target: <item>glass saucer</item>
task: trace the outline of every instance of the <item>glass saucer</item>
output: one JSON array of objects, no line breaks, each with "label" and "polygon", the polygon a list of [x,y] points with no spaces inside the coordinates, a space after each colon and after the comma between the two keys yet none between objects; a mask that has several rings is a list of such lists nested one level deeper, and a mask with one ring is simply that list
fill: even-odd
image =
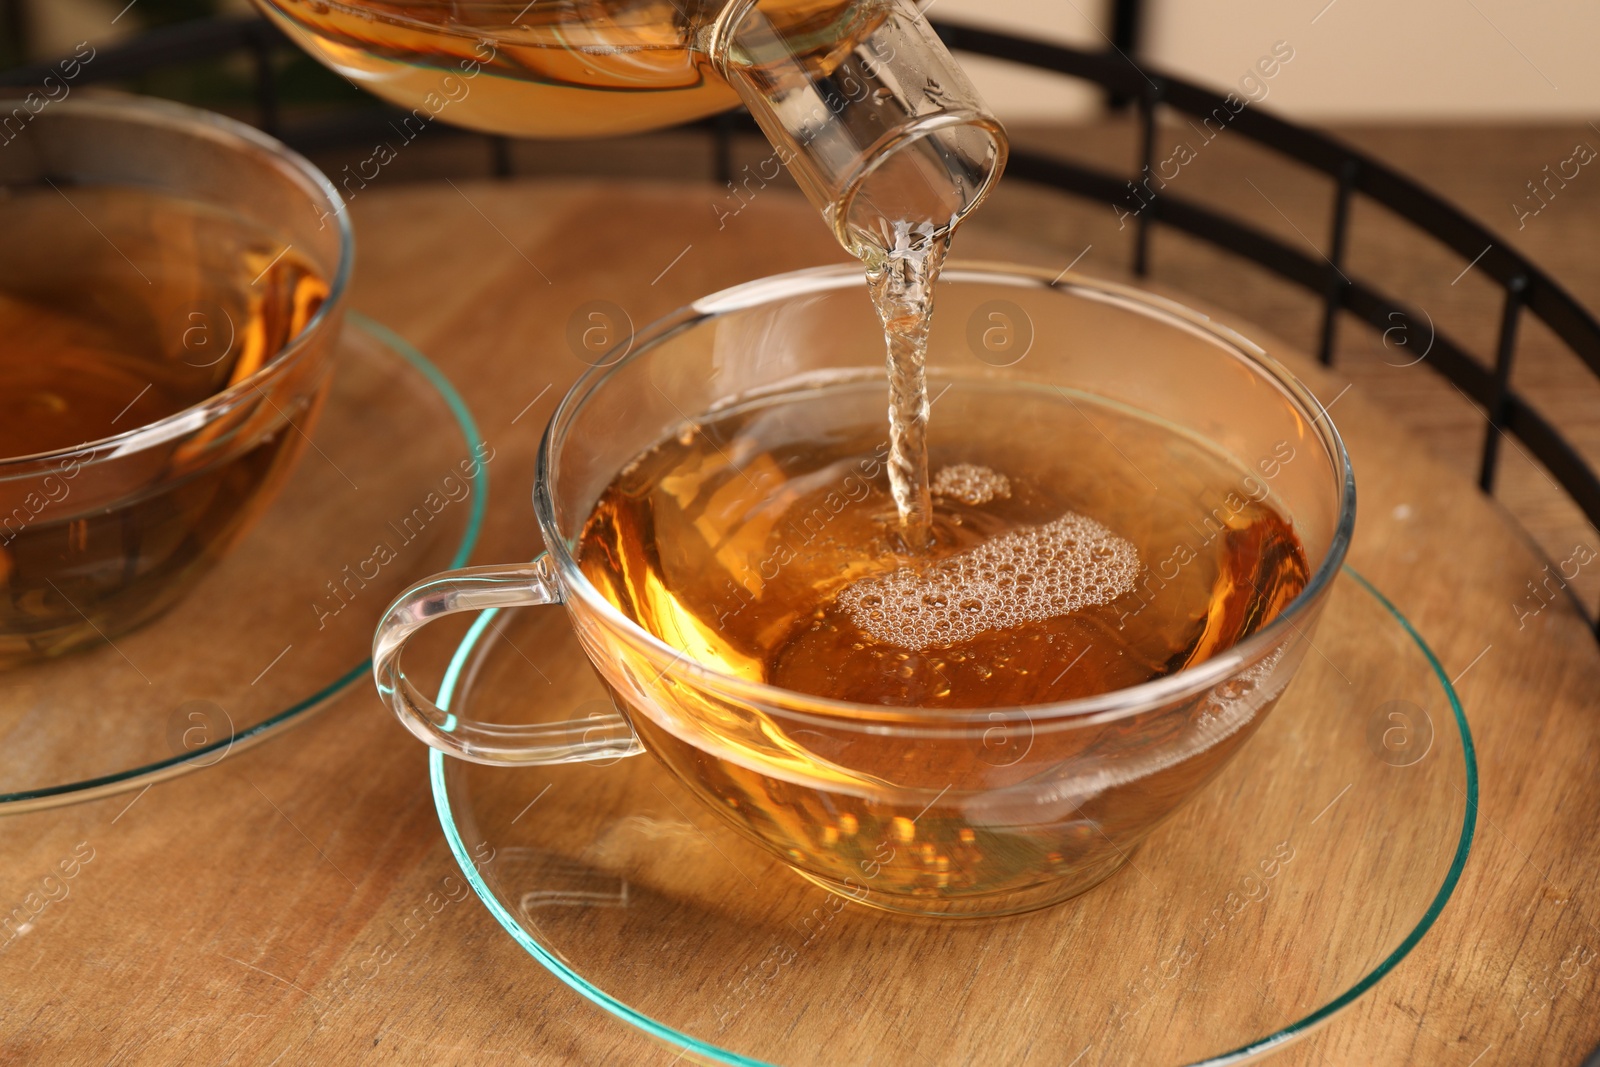
[{"label": "glass saucer", "polygon": [[[536,960],[584,997],[687,1057],[725,1064],[948,1063],[1110,1064],[1237,1063],[1282,1047],[1353,1003],[1412,950],[1449,900],[1471,847],[1478,778],[1467,722],[1438,661],[1405,619],[1360,576],[1347,569],[1334,588],[1311,652],[1283,699],[1236,760],[1133,854],[1129,867],[1091,892],[1046,910],[992,921],[910,919],[849,904],[810,883],[723,826],[648,756],[595,765],[497,769],[431,755],[432,786],[443,829],[459,864],[490,912]],[[610,707],[558,609],[517,609],[481,616],[456,652],[440,694],[492,721],[564,720]]]},{"label": "glass saucer", "polygon": [[0,673],[0,815],[95,799],[218,762],[232,750],[255,743],[293,724],[369,674],[371,636],[383,609],[406,584],[439,569],[463,565],[472,549],[486,502],[487,470],[475,461],[480,435],[455,389],[428,360],[385,327],[350,313],[335,358],[333,382],[311,439],[275,500],[235,547],[177,606],[150,624],[94,649]]}]

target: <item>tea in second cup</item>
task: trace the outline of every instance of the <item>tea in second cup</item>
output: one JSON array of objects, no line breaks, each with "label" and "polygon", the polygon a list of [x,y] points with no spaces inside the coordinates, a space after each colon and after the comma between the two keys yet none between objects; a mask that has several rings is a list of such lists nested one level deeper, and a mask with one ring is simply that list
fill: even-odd
[{"label": "tea in second cup", "polygon": [[354,246],[337,193],[309,163],[256,130],[217,115],[156,100],[74,97],[31,115],[0,154],[0,668],[112,638],[166,610],[221,557],[264,507],[303,447],[326,388]]}]

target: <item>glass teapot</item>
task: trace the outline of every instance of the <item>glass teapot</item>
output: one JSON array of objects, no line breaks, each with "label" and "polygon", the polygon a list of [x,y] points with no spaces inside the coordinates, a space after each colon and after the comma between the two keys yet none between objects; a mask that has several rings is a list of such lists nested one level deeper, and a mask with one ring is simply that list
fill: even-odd
[{"label": "glass teapot", "polygon": [[256,0],[293,41],[356,84],[410,111],[399,123],[419,130],[436,119],[493,133],[544,138],[600,137],[663,128],[745,103],[796,180],[847,249],[865,259],[894,244],[896,227],[928,232],[952,227],[986,195],[1005,164],[1006,135],[967,78],[910,0]]}]

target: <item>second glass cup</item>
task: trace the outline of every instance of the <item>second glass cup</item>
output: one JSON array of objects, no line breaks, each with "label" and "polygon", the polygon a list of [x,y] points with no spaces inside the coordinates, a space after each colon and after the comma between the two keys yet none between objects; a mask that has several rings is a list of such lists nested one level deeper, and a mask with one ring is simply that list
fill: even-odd
[{"label": "second glass cup", "polygon": [[20,100],[0,101],[0,114],[32,116],[5,137],[0,159],[0,339],[6,393],[0,396],[0,670],[116,638],[172,607],[233,546],[269,503],[305,446],[331,379],[355,245],[343,203],[325,176],[278,141],[224,116],[152,98],[84,95],[56,102],[34,115]]},{"label": "second glass cup", "polygon": [[[674,630],[672,644],[638,624],[593,583],[579,556],[586,525],[616,475],[663,440],[691,435],[721,413],[787,396],[819,397],[831,408],[882,395],[882,334],[857,268],[835,267],[761,280],[707,298],[648,328],[578,382],[559,406],[542,443],[533,505],[548,551],[532,564],[451,571],[416,584],[393,604],[374,641],[374,673],[379,687],[410,731],[441,751],[480,763],[521,765],[606,760],[648,751],[718,815],[802,874],[842,896],[881,908],[919,914],[996,915],[1038,908],[1085,891],[1124,865],[1131,850],[1234,755],[1275,703],[1299,665],[1354,526],[1354,483],[1342,444],[1312,395],[1257,347],[1184,307],[1121,286],[1012,268],[947,269],[927,365],[935,407],[931,433],[970,436],[984,396],[1006,395],[1007,414],[978,428],[1032,469],[1076,439],[1084,469],[1071,476],[1118,511],[1136,513],[1149,489],[1134,445],[1090,457],[1098,412],[1150,427],[1152,439],[1199,442],[1240,472],[1239,483],[1214,485],[1217,501],[1195,498],[1197,538],[1250,501],[1265,501],[1291,524],[1305,558],[1304,586],[1236,644],[1194,656],[1152,680],[1057,703],[985,707],[880,705],[811,695],[770,685],[759,670],[708,666],[692,626]],[[561,602],[588,656],[615,699],[617,715],[533,726],[485,724],[439,710],[400,671],[406,638],[443,613]],[[1178,552],[1147,564],[1113,606],[1123,619],[1138,614],[1186,564]],[[746,579],[753,587],[809,547],[815,535],[797,525]],[[1023,425],[1034,402],[1060,398],[1086,426]],[[801,423],[778,429],[799,447],[824,431]],[[834,515],[856,497],[848,479]]]}]

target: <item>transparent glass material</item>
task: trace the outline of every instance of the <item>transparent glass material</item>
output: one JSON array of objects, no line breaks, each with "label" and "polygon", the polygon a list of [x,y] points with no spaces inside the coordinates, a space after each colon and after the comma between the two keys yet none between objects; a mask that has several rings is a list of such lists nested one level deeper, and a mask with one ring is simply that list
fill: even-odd
[{"label": "transparent glass material", "polygon": [[1008,151],[1005,135],[967,78],[910,0],[876,0],[847,7],[852,24],[837,42],[817,38],[812,27],[775,21],[764,3],[738,0],[726,6],[710,34],[708,49],[720,73],[730,81],[810,201],[819,209],[845,248],[862,259],[897,246],[895,230],[932,235],[952,227],[985,197],[1003,169]]},{"label": "transparent glass material", "polygon": [[[1009,381],[1124,406],[1214,445],[1246,472],[1290,446],[1299,458],[1271,477],[1271,502],[1294,525],[1311,570],[1309,583],[1278,619],[1200,665],[1133,687],[1053,705],[928,711],[817,698],[712,671],[634,624],[598,593],[572,558],[577,536],[602,491],[624,465],[694,417],[739,398],[815,387],[819,381],[881,376],[881,336],[859,272],[848,267],[813,270],[756,282],[707,298],[643,332],[623,359],[586,374],[559,405],[544,439],[533,500],[548,552],[533,564],[449,573],[418,584],[397,601],[374,640],[375,679],[408,729],[443,752],[485,763],[556,763],[617,758],[647,749],[731,826],[844,899],[918,914],[987,915],[1035,909],[1083,892],[1121,867],[1135,846],[1224,765],[1265,718],[1302,660],[1354,524],[1354,485],[1343,446],[1311,395],[1257,347],[1176,304],[1107,283],[997,268],[952,268],[945,275],[927,361],[931,393]],[[456,611],[559,602],[620,710],[560,722],[485,722],[468,703],[441,712],[400,671],[405,640],[433,618]],[[1001,361],[981,343],[996,312],[1033,338],[1021,357]],[[958,884],[931,876],[938,857],[955,855],[981,874]]]},{"label": "transparent glass material", "polygon": [[[112,418],[86,443],[0,460],[0,668],[113,639],[168,610],[227,552],[267,505],[300,455],[326,392],[353,255],[352,237],[337,192],[308,162],[258,131],[218,115],[163,102],[132,98],[76,96],[34,112],[21,101],[0,100],[0,113],[9,117],[0,162],[0,211],[16,211],[0,228],[0,295],[58,305],[70,293],[69,315],[102,315],[162,354],[139,367],[148,384],[173,368],[209,366],[213,349],[247,353],[258,324],[216,304],[211,271],[241,270],[245,252],[219,251],[223,234],[250,233],[283,249],[256,281],[283,262],[305,262],[319,278],[320,304],[302,327],[252,372],[181,411],[118,432]],[[150,215],[148,193],[181,205],[183,224]],[[130,370],[130,410],[139,385]]]},{"label": "transparent glass material", "polygon": [[[884,244],[883,222],[946,228],[982,200],[1005,167],[1005,134],[962,70],[909,0],[256,0],[292,40],[355,83],[411,111],[395,125],[389,148],[396,151],[434,120],[520,137],[595,137],[662,128],[744,104],[772,142],[776,161],[786,167],[851,252]],[[776,166],[763,176],[740,175],[735,181],[770,181]]]},{"label": "transparent glass material", "polygon": [[204,576],[181,606],[137,631],[98,647],[0,672],[0,816],[91,800],[212,765],[307,718],[369,675],[371,631],[389,600],[416,577],[466,562],[480,530],[493,460],[455,388],[428,360],[389,331],[351,311],[338,343],[322,416],[302,461],[290,473],[278,496],[230,555]]},{"label": "transparent glass material", "polygon": [[[442,827],[461,869],[492,915],[535,960],[581,996],[665,1046],[663,1057],[724,1064],[811,1067],[841,1063],[1112,1065],[1234,1064],[1268,1056],[1336,1016],[1392,971],[1420,941],[1452,897],[1473,841],[1479,786],[1471,735],[1447,677],[1422,639],[1383,596],[1347,569],[1331,586],[1313,654],[1239,758],[1132,855],[1130,872],[1057,907],[1001,920],[927,923],[848,905],[848,899],[795,878],[781,861],[723,824],[654,760],[501,769],[430,755],[431,782]],[[517,649],[540,649],[542,669],[582,656],[569,625],[546,610],[516,609],[481,616],[452,661],[439,701],[524,723],[610,708],[599,681],[575,678],[554,692]]]}]

